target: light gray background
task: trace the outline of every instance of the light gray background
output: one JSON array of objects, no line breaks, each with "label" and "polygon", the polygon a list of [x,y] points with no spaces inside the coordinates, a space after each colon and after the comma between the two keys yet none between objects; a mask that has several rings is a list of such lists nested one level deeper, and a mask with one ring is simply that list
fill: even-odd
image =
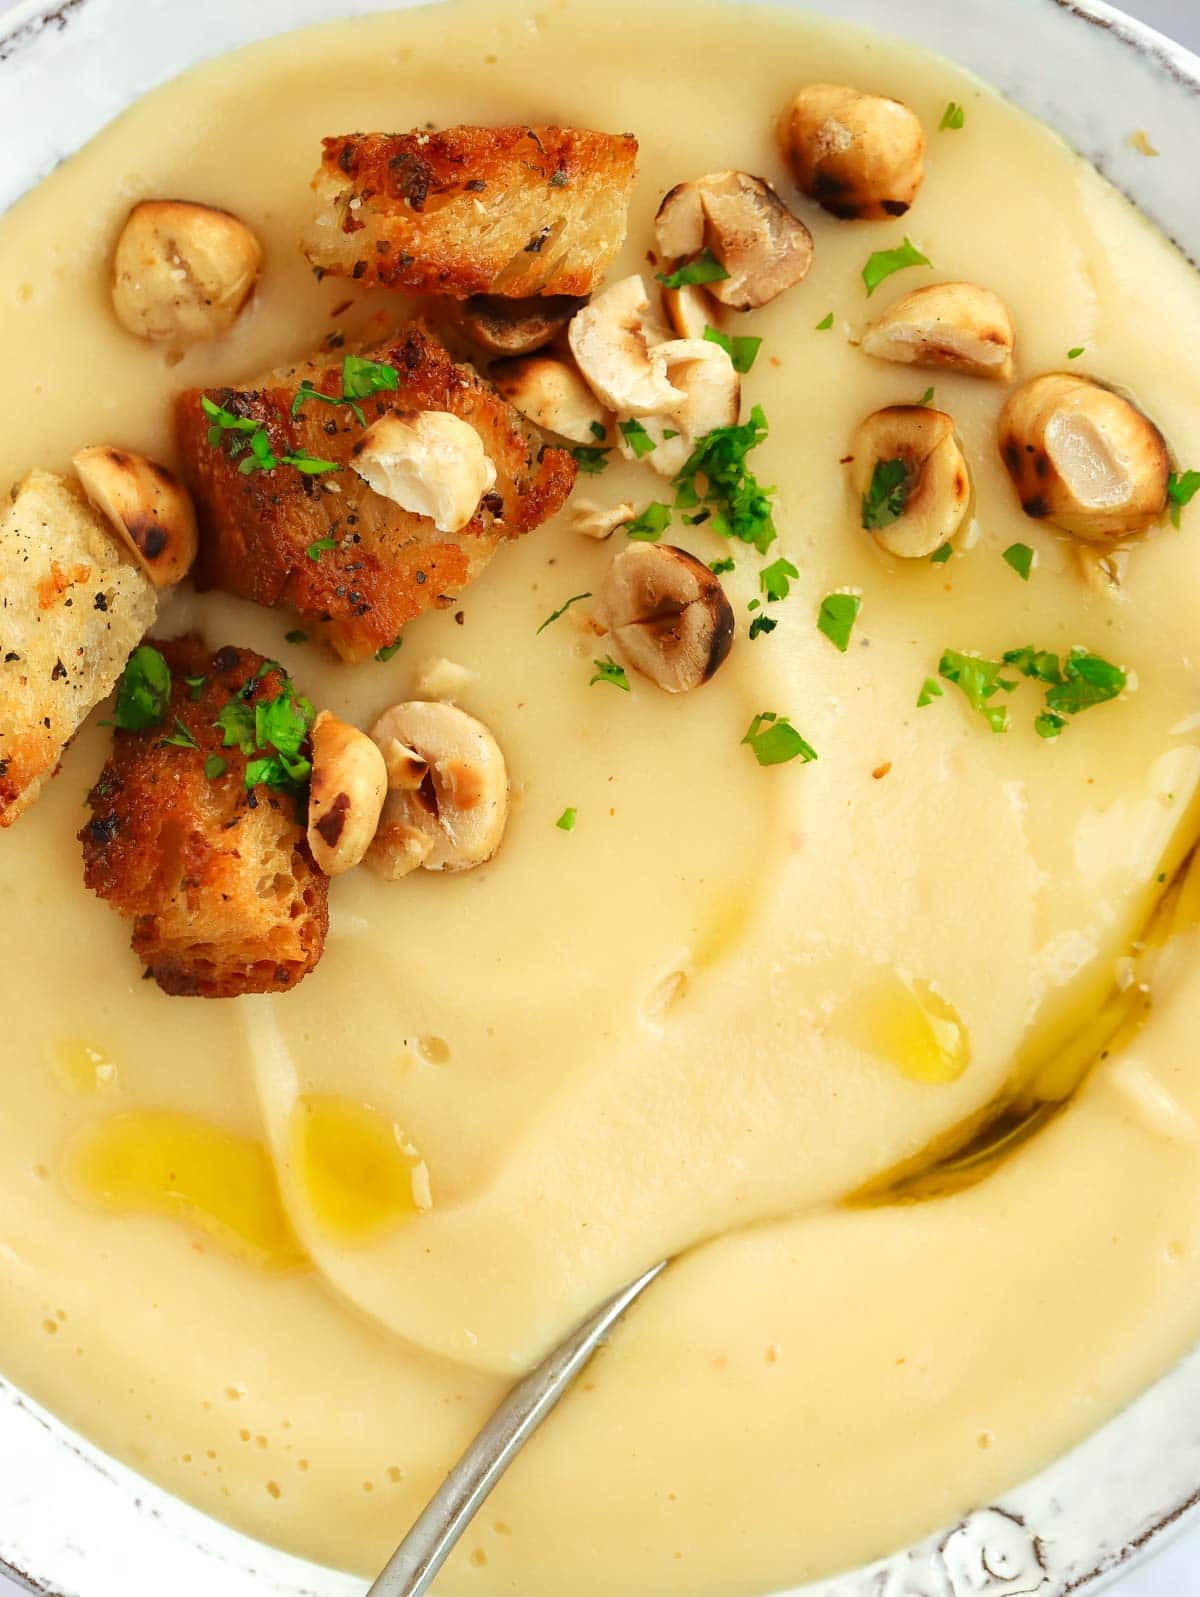
[{"label": "light gray background", "polygon": [[[1200,1597],[1200,1531],[1199,1527],[1189,1530],[1138,1572],[1118,1582],[1112,1590],[1112,1597]],[[1122,0],[1123,9],[1185,43],[1200,54],[1200,0]],[[18,1589],[0,1577],[0,1597],[20,1597]],[[0,0],[0,13],[6,9],[12,0]],[[185,0],[163,0],[163,3],[182,4]],[[995,0],[996,4],[1003,5],[1007,0]]]}]

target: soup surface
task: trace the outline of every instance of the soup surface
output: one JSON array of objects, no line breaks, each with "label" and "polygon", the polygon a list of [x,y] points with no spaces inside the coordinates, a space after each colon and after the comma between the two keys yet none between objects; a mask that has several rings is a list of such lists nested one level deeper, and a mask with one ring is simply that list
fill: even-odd
[{"label": "soup surface", "polygon": [[[660,1256],[681,1254],[510,1473],[447,1570],[448,1593],[751,1595],[875,1558],[991,1498],[1094,1428],[1177,1358],[1200,1327],[1196,899],[1182,868],[1197,827],[1200,756],[1195,515],[1138,542],[1117,596],[1086,584],[1069,538],[1022,516],[994,443],[1006,386],[871,361],[854,344],[876,309],[925,281],[969,279],[996,289],[1014,312],[1019,378],[1071,364],[1135,395],[1185,465],[1200,461],[1200,284],[1180,256],[1058,139],[944,61],[865,32],[750,7],[487,1],[350,22],[274,41],[198,69],[137,105],[0,222],[0,283],[10,379],[0,387],[0,483],[108,441],[174,460],[168,400],[180,387],[243,377],[364,326],[389,297],[314,278],[296,248],[322,135],[429,123],[571,123],[638,134],[641,171],[618,275],[645,268],[657,200],[676,181],[735,166],[774,181],[814,230],[816,258],[806,281],[735,327],[764,339],[744,394],[771,422],[754,469],[778,490],[778,548],[799,570],[771,635],[739,640],[715,681],[687,697],[589,684],[601,643],[571,613],[536,631],[565,599],[597,588],[612,551],[555,522],[501,553],[453,612],[420,618],[388,663],[349,667],[284,638],[291,619],[217,595],[174,595],[158,621],[281,658],[313,700],[365,725],[445,657],[472,673],[460,701],[497,733],[514,779],[510,830],[495,861],[460,878],[338,879],[324,963],[291,995],[208,1003],[167,998],[142,978],[121,923],[83,888],[76,830],[110,736],[94,715],[39,803],[0,844],[6,1068],[0,1073],[0,1368],[99,1444],[214,1514],[320,1562],[373,1572],[509,1383],[600,1299]],[[129,205],[146,195],[184,196],[238,212],[266,243],[258,295],[227,339],[177,355],[123,333],[108,306],[107,260]],[[796,196],[772,140],[774,118],[802,82],[840,80],[906,100],[929,132],[928,178],[904,223],[839,224]],[[880,405],[917,400],[929,382],[957,425],[974,477],[975,527],[947,564],[890,558],[862,532],[841,462],[859,419]],[[996,737],[956,688],[916,708],[945,648],[999,654],[1024,643],[1061,652],[1079,643],[1128,668],[1134,689],[1042,740],[1035,683],[1013,690],[1008,733]],[[1065,1098],[1071,1102],[1002,1161],[897,1193],[892,1176],[922,1169],[1007,1102]],[[820,758],[761,768],[740,740],[754,714],[788,714]],[[887,282],[868,306],[860,269],[908,233],[934,265]],[[579,491],[607,503],[668,497],[646,468],[615,463]],[[847,651],[815,627],[820,599],[841,588],[863,598]],[[726,587],[741,617],[758,591],[758,562],[740,545]],[[707,561],[731,552],[703,525],[671,532]],[[1037,551],[1028,582],[1000,558],[1015,541]],[[964,126],[936,132],[949,100],[964,106]]]}]

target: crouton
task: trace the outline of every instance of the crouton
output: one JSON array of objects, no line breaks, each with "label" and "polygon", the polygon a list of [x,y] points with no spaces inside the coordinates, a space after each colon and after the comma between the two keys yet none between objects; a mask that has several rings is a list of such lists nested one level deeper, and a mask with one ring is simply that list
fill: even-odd
[{"label": "crouton", "polygon": [[325,138],[322,164],[312,184],[321,203],[301,245],[317,270],[415,293],[437,293],[460,299],[478,293],[511,297],[591,294],[624,241],[637,149],[636,138],[570,128],[468,127],[394,135],[375,133]]},{"label": "crouton", "polygon": [[140,731],[115,730],[113,752],[88,796],[91,818],[80,831],[87,885],[133,923],[132,947],[164,993],[215,998],[290,989],[318,964],[326,938],[328,882],[309,854],[302,794],[265,784],[246,789],[247,756],[236,742],[227,747],[217,717],[233,703],[253,733],[255,705],[268,705],[291,687],[281,668],[251,651],[226,646],[213,653],[195,636],[154,645],[171,669],[170,696],[157,723]]},{"label": "crouton", "polygon": [[111,691],[129,654],[154,619],[156,592],[73,482],[61,476],[35,470],[13,490],[12,503],[0,519],[0,828],[11,826],[36,797],[56,769],[64,749],[92,708]]},{"label": "crouton", "polygon": [[[184,472],[198,507],[201,533],[194,578],[199,589],[218,587],[263,605],[291,607],[346,660],[361,660],[392,644],[403,625],[424,610],[452,605],[503,540],[529,532],[562,506],[574,481],[577,466],[567,451],[542,445],[526,422],[472,368],[456,364],[439,341],[413,323],[358,356],[385,365],[398,386],[337,406],[308,398],[292,416],[293,401],[305,381],[327,397],[343,394],[341,351],[267,374],[240,387],[207,389],[207,398],[238,417],[262,422],[277,458],[301,448],[342,468],[316,477],[282,464],[267,470],[242,471],[252,457],[230,451],[245,434],[218,433],[203,406],[206,391],[191,389],[178,400],[177,421]],[[447,411],[476,429],[497,478],[462,531],[442,534],[427,516],[405,510],[371,488],[349,465],[365,427],[390,412]]]}]

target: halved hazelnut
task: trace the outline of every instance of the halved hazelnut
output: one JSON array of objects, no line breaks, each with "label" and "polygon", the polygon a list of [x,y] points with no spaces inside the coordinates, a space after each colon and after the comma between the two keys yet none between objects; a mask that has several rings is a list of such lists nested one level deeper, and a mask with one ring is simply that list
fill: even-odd
[{"label": "halved hazelnut", "polygon": [[707,327],[712,323],[713,306],[703,287],[685,283],[678,288],[663,287],[661,295],[665,317],[679,339],[702,340]]},{"label": "halved hazelnut", "polygon": [[614,506],[603,506],[593,501],[573,497],[569,505],[570,526],[575,532],[598,541],[606,540],[621,526],[634,519],[635,509],[632,502],[623,502]]},{"label": "halved hazelnut", "polygon": [[906,105],[892,99],[868,94],[843,84],[815,83],[801,89],[783,116],[780,131],[781,146],[799,187],[835,216],[844,219],[881,219],[901,216],[910,208],[923,179],[924,133],[919,119]]},{"label": "halved hazelnut", "polygon": [[633,275],[607,288],[574,317],[568,331],[569,344],[581,373],[597,397],[610,409],[626,417],[663,413],[684,396],[667,381],[664,358],[651,355],[652,347],[666,343],[670,334],[652,309],[641,276]]},{"label": "halved hazelnut", "polygon": [[[853,444],[853,483],[863,508],[862,522],[879,544],[891,553],[912,559],[927,556],[952,539],[961,527],[970,504],[970,477],[950,416],[926,405],[891,406],[871,414],[860,425]],[[897,478],[892,505],[896,513],[886,520],[879,510],[883,500],[877,469],[895,465]]]},{"label": "halved hazelnut", "polygon": [[412,701],[391,706],[375,724],[371,735],[382,751],[392,785],[366,862],[382,876],[396,880],[420,865],[429,870],[461,871],[485,862],[497,851],[504,832],[508,808],[508,778],[503,754],[488,728],[462,710],[445,702]]},{"label": "halved hazelnut", "polygon": [[572,365],[550,355],[534,355],[500,362],[491,369],[491,380],[501,395],[520,412],[539,427],[575,443],[595,445],[598,439],[608,434],[614,420]]},{"label": "halved hazelnut", "polygon": [[476,295],[468,298],[457,309],[457,319],[464,333],[481,349],[499,356],[518,356],[533,353],[551,342],[587,302],[584,298],[568,296],[537,296],[521,299],[509,299],[498,296]]},{"label": "halved hazelnut", "polygon": [[338,875],[360,864],[374,838],[388,788],[387,772],[380,748],[363,732],[324,709],[317,715],[312,732],[312,768],[308,807],[307,839],[315,862],[328,877]]},{"label": "halved hazelnut", "polygon": [[92,446],[75,453],[72,462],[89,499],[108,520],[156,588],[174,586],[186,576],[194,560],[198,544],[196,516],[190,495],[177,477],[166,467],[144,456],[108,446]]},{"label": "halved hazelnut", "polygon": [[734,614],[718,578],[705,565],[683,549],[664,544],[630,543],[614,557],[603,583],[600,599],[602,616],[620,653],[632,666],[670,694],[691,690],[708,681],[728,656],[734,632]]},{"label": "halved hazelnut", "polygon": [[408,511],[431,518],[440,532],[457,533],[473,519],[481,500],[496,482],[495,467],[486,454],[478,432],[462,419],[444,411],[396,412],[385,413],[368,428],[353,448],[350,466],[373,490]]},{"label": "halved hazelnut", "polygon": [[705,285],[708,292],[721,303],[743,312],[764,305],[805,277],[812,262],[813,244],[811,233],[764,180],[742,171],[724,171],[674,186],[661,202],[655,221],[658,250],[667,262],[693,257],[707,248],[729,275]]},{"label": "halved hazelnut", "polygon": [[999,421],[999,449],[1028,516],[1045,520],[1084,539],[1102,541],[1145,530],[1166,510],[1170,462],[1165,442],[1157,427],[1132,402],[1091,379],[1068,373],[1051,373],[1022,385],[1010,395]]},{"label": "halved hazelnut", "polygon": [[181,200],[148,200],[133,207],[117,240],[112,263],[112,303],[118,319],[132,334],[149,340],[194,343],[215,339],[230,329],[253,291],[262,261],[262,248],[252,231],[237,217],[222,210]]},{"label": "halved hazelnut", "polygon": [[684,397],[668,413],[643,418],[641,423],[655,448],[641,458],[625,435],[618,430],[618,447],[627,460],[642,459],[663,476],[673,477],[682,469],[698,439],[715,429],[737,423],[740,407],[740,380],[726,349],[708,340],[674,340],[655,347],[650,353],[664,361],[669,381]]},{"label": "halved hazelnut", "polygon": [[901,297],[862,334],[861,349],[875,358],[924,367],[947,368],[971,375],[1009,380],[1012,375],[1015,334],[1011,316],[1003,301],[991,291],[971,283],[955,282],[920,288]]}]

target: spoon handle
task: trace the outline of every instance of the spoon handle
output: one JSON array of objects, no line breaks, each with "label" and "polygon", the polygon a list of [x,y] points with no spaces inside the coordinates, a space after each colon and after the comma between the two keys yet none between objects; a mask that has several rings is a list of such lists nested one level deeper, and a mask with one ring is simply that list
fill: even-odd
[{"label": "spoon handle", "polygon": [[423,1597],[440,1568],[509,1464],[565,1393],[617,1320],[665,1267],[665,1260],[650,1269],[604,1304],[513,1389],[454,1466],[365,1597]]}]

